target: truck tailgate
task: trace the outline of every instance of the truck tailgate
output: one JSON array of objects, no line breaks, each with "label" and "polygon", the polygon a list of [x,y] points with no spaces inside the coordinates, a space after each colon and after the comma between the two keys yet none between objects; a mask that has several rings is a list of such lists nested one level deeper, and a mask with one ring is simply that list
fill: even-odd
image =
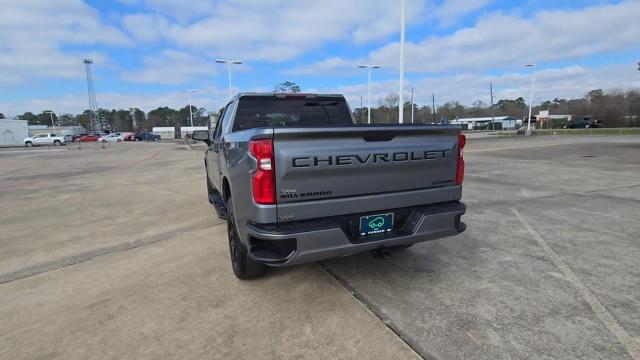
[{"label": "truck tailgate", "polygon": [[[274,148],[277,201],[279,218],[287,217],[298,219],[322,215],[322,202],[344,206],[353,205],[351,209],[344,209],[339,213],[357,213],[385,207],[383,203],[372,206],[363,206],[363,199],[378,200],[388,199],[395,193],[400,196],[415,192],[416,200],[421,206],[430,203],[454,200],[455,196],[451,190],[455,184],[459,127],[418,125],[414,126],[358,126],[325,128],[283,129],[274,129]],[[317,210],[307,209],[299,213],[297,205],[317,206]],[[432,195],[421,196],[428,193]]]}]

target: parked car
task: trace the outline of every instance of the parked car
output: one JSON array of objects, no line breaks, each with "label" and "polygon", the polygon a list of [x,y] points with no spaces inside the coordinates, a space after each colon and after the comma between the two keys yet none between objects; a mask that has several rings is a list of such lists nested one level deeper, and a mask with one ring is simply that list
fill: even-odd
[{"label": "parked car", "polygon": [[103,142],[120,142],[124,141],[124,135],[120,133],[110,133],[112,134],[107,134],[101,137],[100,137],[98,141]]},{"label": "parked car", "polygon": [[89,135],[89,133],[82,133],[80,134],[75,134],[72,136],[72,140],[73,142],[77,141],[82,137]]},{"label": "parked car", "polygon": [[78,140],[80,142],[96,142],[101,137],[97,134],[91,134],[80,137]]},{"label": "parked car", "polygon": [[569,121],[565,124],[564,123],[563,128],[567,129],[584,128],[596,128],[601,126],[597,120],[592,120],[588,117],[581,117],[583,118],[573,119]]},{"label": "parked car", "polygon": [[58,136],[55,134],[49,133],[44,134],[38,134],[34,136],[25,138],[23,140],[24,145],[27,147],[46,145],[53,145],[55,146],[66,145],[66,141],[64,136]]},{"label": "parked car", "polygon": [[135,134],[135,141],[153,141],[160,140],[161,136],[157,134],[150,132],[140,132]]},{"label": "parked car", "polygon": [[123,140],[126,141],[133,141],[135,140],[134,135],[135,137],[135,133],[131,132],[127,132],[123,133]]},{"label": "parked car", "polygon": [[356,125],[344,96],[339,95],[242,93],[231,99],[212,133],[206,130],[193,131],[193,139],[206,142],[205,167],[209,202],[214,205],[219,217],[226,219],[231,262],[234,273],[240,279],[258,277],[266,266],[287,266],[380,249],[403,249],[416,243],[459,234],[467,228],[461,219],[467,208],[461,201],[464,172],[463,150],[466,140],[459,126],[450,125],[386,124]]}]

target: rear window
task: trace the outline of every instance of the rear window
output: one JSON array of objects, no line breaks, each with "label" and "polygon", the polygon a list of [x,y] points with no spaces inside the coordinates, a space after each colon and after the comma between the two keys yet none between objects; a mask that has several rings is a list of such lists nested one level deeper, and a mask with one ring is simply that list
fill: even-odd
[{"label": "rear window", "polygon": [[341,98],[302,98],[296,99],[288,98],[282,99],[266,97],[240,97],[232,131],[239,131],[253,128],[270,127],[282,128],[287,127],[318,127],[354,124],[345,100]]}]

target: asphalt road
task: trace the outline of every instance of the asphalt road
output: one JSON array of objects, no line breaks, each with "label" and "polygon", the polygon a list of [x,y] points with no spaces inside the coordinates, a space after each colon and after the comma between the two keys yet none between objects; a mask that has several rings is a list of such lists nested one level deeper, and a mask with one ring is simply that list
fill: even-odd
[{"label": "asphalt road", "polygon": [[469,141],[465,154],[467,169],[463,199],[469,207],[464,219],[469,229],[460,236],[419,244],[384,261],[365,254],[272,271],[259,281],[241,282],[233,277],[228,259],[225,225],[216,219],[206,200],[200,147],[190,151],[176,144],[116,144],[106,149],[96,146],[37,152],[0,151],[0,359],[167,358],[369,358],[502,359],[525,358],[572,359],[640,359],[640,158],[640,137],[543,137],[523,139],[481,139]]}]

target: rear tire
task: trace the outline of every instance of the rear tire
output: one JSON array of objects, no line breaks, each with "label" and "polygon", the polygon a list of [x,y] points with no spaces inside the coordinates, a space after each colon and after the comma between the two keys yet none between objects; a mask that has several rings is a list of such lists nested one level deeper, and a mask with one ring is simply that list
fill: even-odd
[{"label": "rear tire", "polygon": [[243,280],[253,279],[263,274],[266,269],[266,265],[252,260],[248,255],[247,249],[241,242],[237,230],[231,196],[227,201],[227,220],[228,236],[231,260],[234,273],[237,278]]},{"label": "rear tire", "polygon": [[27,147],[32,147],[34,146],[32,142],[26,142],[25,145]]}]

